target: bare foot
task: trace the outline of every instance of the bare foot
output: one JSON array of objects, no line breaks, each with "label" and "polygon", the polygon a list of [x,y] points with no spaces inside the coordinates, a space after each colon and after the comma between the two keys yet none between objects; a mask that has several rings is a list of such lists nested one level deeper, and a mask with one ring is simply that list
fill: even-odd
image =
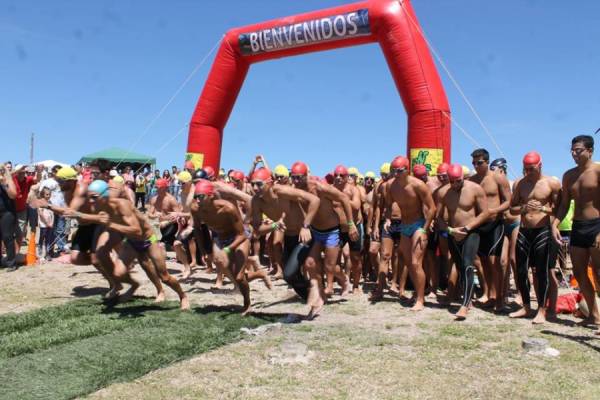
[{"label": "bare foot", "polygon": [[357,287],[352,289],[352,294],[355,295],[362,295],[363,293],[363,291],[361,287]]},{"label": "bare foot", "polygon": [[596,326],[600,325],[600,321],[596,320],[592,317],[588,317],[577,323],[577,325],[582,326]]},{"label": "bare foot", "polygon": [[139,283],[135,282],[128,290],[119,297],[119,302],[126,302],[132,299],[133,296],[135,292],[139,287]]},{"label": "bare foot", "polygon": [[104,294],[103,297],[104,300],[112,300],[119,296],[119,289],[112,287],[114,288],[110,288],[109,291]]},{"label": "bare foot", "polygon": [[215,289],[217,290],[222,288],[223,284],[223,282],[222,281],[218,281],[213,285],[212,284],[211,289]]},{"label": "bare foot", "polygon": [[272,290],[273,287],[271,279],[268,275],[269,274],[265,274],[263,278],[262,278],[265,285],[269,290]]},{"label": "bare foot", "polygon": [[252,309],[250,304],[246,305],[242,311],[241,316],[246,317],[244,316],[248,316],[251,313]]},{"label": "bare foot", "polygon": [[191,269],[188,265],[188,267],[184,267],[183,274],[182,272],[181,280],[185,280],[189,278],[191,274]]},{"label": "bare foot", "polygon": [[532,324],[542,324],[546,322],[545,310],[538,310],[538,311],[535,317],[532,321]]},{"label": "bare foot", "polygon": [[190,302],[188,297],[186,296],[185,296],[180,299],[180,309],[184,311],[190,310]]},{"label": "bare foot", "polygon": [[326,297],[330,297],[332,296],[334,292],[331,288],[328,287],[324,289],[324,293]]},{"label": "bare foot", "polygon": [[388,289],[390,293],[392,293],[394,295],[399,295],[399,291],[397,286],[394,282],[394,285],[393,283],[389,289]]},{"label": "bare foot", "polygon": [[343,297],[349,294],[351,289],[351,285],[349,280],[348,278],[342,287],[341,297]]},{"label": "bare foot", "polygon": [[461,321],[466,319],[469,309],[465,306],[461,306],[457,313],[455,315],[455,319]]},{"label": "bare foot", "polygon": [[410,309],[410,311],[421,311],[425,308],[423,302],[417,301]]},{"label": "bare foot", "polygon": [[311,307],[311,309],[308,314],[306,318],[307,320],[311,321],[318,317],[322,311],[324,307],[324,302],[323,304]]},{"label": "bare foot", "polygon": [[215,269],[211,267],[207,267],[205,271],[207,273],[211,274],[216,272],[216,270]]},{"label": "bare foot", "polygon": [[488,295],[484,295],[477,299],[478,304],[479,303],[487,303],[489,300],[487,296]]},{"label": "bare foot", "polygon": [[166,298],[165,293],[166,292],[162,291],[158,293],[155,298],[155,303],[159,303],[165,301]]},{"label": "bare foot", "polygon": [[370,294],[369,299],[369,301],[374,302],[381,301],[383,298],[383,294],[381,290],[375,290]]},{"label": "bare foot", "polygon": [[509,317],[512,318],[524,318],[529,316],[531,312],[532,311],[528,308],[524,307],[522,308],[509,314]]},{"label": "bare foot", "polygon": [[425,295],[426,299],[433,300],[437,299],[437,294],[433,291],[429,292],[426,296]]}]

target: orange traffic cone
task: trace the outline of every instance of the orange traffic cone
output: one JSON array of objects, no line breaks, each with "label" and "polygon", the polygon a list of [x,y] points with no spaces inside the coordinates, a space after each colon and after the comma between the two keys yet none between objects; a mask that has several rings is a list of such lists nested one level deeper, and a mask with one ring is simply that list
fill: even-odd
[{"label": "orange traffic cone", "polygon": [[30,233],[30,238],[28,242],[28,251],[26,256],[26,260],[25,264],[28,266],[32,266],[36,264],[37,263],[36,244],[35,236],[35,232]]}]

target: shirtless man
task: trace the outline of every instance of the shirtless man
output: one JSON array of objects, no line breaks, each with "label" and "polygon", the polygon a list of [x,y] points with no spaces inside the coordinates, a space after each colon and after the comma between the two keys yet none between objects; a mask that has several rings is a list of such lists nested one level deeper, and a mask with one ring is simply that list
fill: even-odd
[{"label": "shirtless man", "polygon": [[[440,231],[444,230],[448,232],[448,245],[455,263],[460,271],[461,280],[463,288],[463,297],[461,306],[456,315],[457,320],[465,319],[471,306],[474,287],[475,263],[480,240],[479,233],[475,229],[487,220],[489,212],[487,205],[487,197],[481,186],[464,179],[462,165],[454,164],[448,167],[447,173],[449,180],[449,185],[444,185],[438,193],[440,207],[437,212],[437,219]],[[456,283],[449,282],[449,286]]]},{"label": "shirtless man", "polygon": [[[120,239],[115,233],[107,232],[105,228],[92,222],[79,219],[79,226],[72,240],[70,260],[73,265],[93,265],[109,283],[109,291],[104,295],[104,299],[112,299],[118,296],[119,292],[122,288],[121,284],[114,274],[117,268],[122,276],[125,268],[123,264],[113,258],[111,252]],[[57,171],[56,178],[64,195],[66,207],[61,207],[51,204],[43,204],[39,206],[49,208],[54,212],[64,216],[74,218],[73,212],[80,210],[85,213],[91,213],[91,206],[86,197],[87,186],[90,182],[77,183],[77,172],[68,166]],[[94,164],[90,166],[91,174],[96,177],[103,177],[98,165]]]},{"label": "shirtless man", "polygon": [[486,193],[489,210],[489,220],[479,228],[480,238],[480,246],[478,254],[481,260],[483,268],[483,276],[489,293],[485,294],[481,300],[485,307],[495,307],[496,312],[502,312],[504,308],[504,302],[503,289],[505,280],[506,266],[502,267],[501,258],[504,236],[504,223],[501,216],[509,208],[511,196],[509,183],[505,176],[495,173],[489,169],[489,152],[484,149],[476,149],[471,155],[476,174],[469,178],[473,182],[479,184]]},{"label": "shirtless man", "polygon": [[191,269],[184,245],[182,240],[178,240],[176,236],[178,227],[177,222],[178,215],[182,212],[182,206],[178,202],[176,198],[168,192],[169,186],[168,180],[160,178],[156,181],[157,195],[151,198],[148,205],[147,214],[150,219],[158,219],[162,238],[160,241],[166,245],[172,246],[176,254],[177,260],[182,263],[184,268],[182,278],[185,279],[189,277],[191,273]]},{"label": "shirtless man", "polygon": [[[341,240],[340,247],[343,248],[346,243],[349,245],[353,290],[354,295],[362,292],[359,287],[359,285],[362,269],[362,261],[361,256],[364,232],[363,228],[361,208],[362,204],[360,190],[353,184],[349,183],[349,173],[347,168],[342,165],[338,165],[334,171],[334,187],[346,195],[349,199],[352,210],[352,219],[355,223],[358,233],[358,240],[351,240],[348,234],[348,225],[344,210],[341,203],[335,202],[334,204],[340,220],[340,236]],[[328,284],[325,292],[328,296],[333,293],[333,275],[328,273]]]},{"label": "shirtless man", "polygon": [[[297,262],[288,263],[290,256],[299,244],[308,244],[312,238],[310,226],[319,207],[320,199],[311,193],[285,185],[275,184],[270,171],[265,168],[260,168],[253,173],[250,182],[255,193],[252,199],[252,224],[255,232],[259,235],[268,233],[281,232],[283,236],[283,255],[282,260],[285,267],[283,277],[286,282],[291,285],[298,295],[306,301],[308,296],[308,283],[302,273],[300,266]],[[269,225],[265,225],[262,218],[263,213],[273,222]]]},{"label": "shirtless man", "polygon": [[557,292],[557,281],[551,277],[550,271],[555,266],[558,249],[551,237],[551,228],[553,209],[557,204],[560,191],[560,182],[541,174],[542,161],[541,156],[536,152],[528,152],[523,159],[523,166],[524,176],[516,185],[512,197],[510,210],[512,215],[521,215],[521,224],[519,231],[516,253],[517,269],[516,283],[523,302],[523,308],[508,315],[514,318],[527,316],[531,313],[529,277],[528,270],[531,265],[535,271],[534,279],[538,301],[538,312],[532,323],[537,324],[545,322],[547,315],[547,295],[551,292]]},{"label": "shirtless man", "polygon": [[374,201],[374,220],[372,224],[372,238],[375,245],[370,247],[372,251],[379,243],[379,255],[377,285],[376,289],[371,293],[369,300],[372,302],[380,301],[383,297],[383,290],[386,286],[389,269],[391,262],[392,268],[392,280],[390,292],[397,294],[403,299],[404,293],[404,288],[408,273],[400,259],[402,258],[399,244],[401,239],[401,232],[399,228],[401,224],[401,210],[398,204],[391,202],[387,193],[393,177],[390,173],[391,163],[382,164],[382,170],[388,170],[387,174],[382,173],[382,179],[375,188]]},{"label": "shirtless man", "polygon": [[[435,231],[434,227],[433,223],[428,234],[428,244],[426,253],[424,259],[424,267],[426,278],[426,284],[428,287],[428,292],[430,295],[435,297],[439,286],[439,279],[440,265],[439,260],[436,256],[439,240],[438,232]],[[442,182],[438,180],[437,176],[429,177],[427,167],[421,164],[415,164],[413,167],[413,175],[424,182],[430,190],[436,204],[433,194],[442,186]]]},{"label": "shirtless man", "polygon": [[325,302],[325,293],[322,286],[321,252],[325,252],[325,271],[333,274],[342,284],[342,295],[347,294],[350,288],[348,278],[341,270],[338,264],[340,233],[340,223],[338,215],[334,210],[333,202],[337,201],[342,204],[347,221],[348,233],[351,240],[358,240],[358,233],[352,217],[352,208],[346,195],[328,184],[324,184],[317,180],[308,178],[308,166],[301,162],[297,162],[292,165],[291,172],[291,177],[295,187],[317,196],[320,200],[319,208],[310,226],[313,240],[309,255],[306,259],[304,267],[309,276],[311,285],[309,290],[308,303],[310,310],[307,318],[310,320],[315,318],[323,309]]},{"label": "shirtless man", "polygon": [[[380,262],[381,240],[381,234],[383,226],[383,220],[381,217],[381,211],[380,202],[382,205],[382,185],[389,179],[390,163],[386,162],[380,168],[380,181],[374,181],[370,199],[370,211],[368,215],[366,234],[370,236],[369,253],[370,262],[374,271],[375,279],[378,280],[378,273]],[[382,285],[386,285],[387,275],[387,268],[383,274],[385,279],[382,283]],[[389,261],[388,259],[386,266],[389,270]]]},{"label": "shirtless man", "polygon": [[597,277],[600,270],[600,166],[592,161],[594,146],[594,140],[591,136],[581,135],[572,139],[571,154],[577,166],[569,170],[563,175],[561,199],[555,219],[552,224],[553,237],[557,243],[561,243],[561,236],[558,227],[559,223],[566,216],[571,199],[575,201],[575,207],[570,242],[570,251],[574,274],[590,311],[589,317],[584,320],[584,324],[600,325],[600,314],[597,307],[594,289],[587,273],[587,266],[591,263]]},{"label": "shirtless man", "polygon": [[242,315],[247,315],[251,310],[250,290],[246,274],[246,263],[250,248],[250,242],[244,230],[242,217],[238,208],[229,201],[221,199],[216,193],[214,184],[210,181],[200,180],[195,185],[195,201],[191,208],[192,214],[197,221],[203,221],[213,233],[214,253],[214,261],[219,269],[223,271],[235,284],[243,296],[243,306]]},{"label": "shirtless man", "polygon": [[[162,282],[173,289],[179,296],[181,309],[186,310],[190,308],[189,300],[176,279],[168,273],[164,256],[162,250],[154,233],[150,221],[129,201],[121,198],[109,196],[109,186],[105,181],[95,180],[88,186],[86,196],[91,206],[92,214],[84,214],[78,211],[75,216],[82,219],[104,225],[108,229],[118,233],[125,238],[121,255],[124,265],[130,265],[136,257],[142,265],[148,261],[152,263]],[[131,288],[122,296],[122,301],[132,297],[139,284],[129,276],[127,269],[122,276],[115,270],[116,276],[122,281],[131,284]]]},{"label": "shirtless man", "polygon": [[[422,263],[427,244],[427,235],[435,214],[435,205],[430,191],[426,184],[410,175],[409,161],[406,157],[398,156],[391,162],[391,170],[394,177],[387,187],[386,196],[392,204],[396,203],[400,209],[402,217],[402,222],[398,228],[401,234],[400,249],[403,263],[407,270],[415,288],[415,303],[411,309],[413,311],[421,311],[424,307],[425,276]],[[386,218],[386,226],[391,225],[391,218]]]},{"label": "shirtless man", "polygon": [[372,231],[371,227],[373,222],[373,204],[374,190],[376,183],[376,178],[375,173],[371,171],[366,171],[364,179],[365,199],[363,203],[363,216],[366,220],[364,224],[365,236],[365,243],[364,247],[367,251],[364,252],[363,261],[364,281],[368,281],[369,280],[374,281],[376,278],[378,266],[378,248],[376,251],[373,259],[371,255],[371,249],[372,241],[371,237]]},{"label": "shirtless man", "polygon": [[[516,281],[517,274],[516,265],[516,245],[518,237],[518,233],[520,224],[520,216],[511,215],[510,209],[503,214],[504,224],[505,224],[504,231],[505,237],[501,259],[502,266],[506,266],[510,266],[510,271],[507,267],[507,272],[505,275],[505,282],[503,288],[503,295],[505,299],[507,298],[510,285],[510,272],[511,269]],[[503,158],[499,158],[492,161],[490,165],[490,170],[502,175],[507,176],[507,161]],[[517,182],[511,182],[511,188],[513,191]],[[523,303],[518,296],[517,303],[521,304]]]}]

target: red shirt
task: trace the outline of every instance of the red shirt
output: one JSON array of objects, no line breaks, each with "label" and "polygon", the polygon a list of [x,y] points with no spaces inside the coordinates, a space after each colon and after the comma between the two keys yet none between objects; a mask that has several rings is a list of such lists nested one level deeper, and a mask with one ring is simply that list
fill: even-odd
[{"label": "red shirt", "polygon": [[28,195],[31,187],[35,182],[35,178],[32,176],[26,176],[23,181],[18,181],[17,176],[15,175],[12,177],[16,187],[17,195],[15,199],[15,206],[16,212],[21,212],[26,210],[27,203],[26,205]]}]

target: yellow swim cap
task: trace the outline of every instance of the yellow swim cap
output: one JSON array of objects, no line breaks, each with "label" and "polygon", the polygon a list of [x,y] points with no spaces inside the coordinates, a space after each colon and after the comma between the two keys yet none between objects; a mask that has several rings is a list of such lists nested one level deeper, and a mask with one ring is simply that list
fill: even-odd
[{"label": "yellow swim cap", "polygon": [[349,167],[348,170],[348,174],[351,175],[360,175],[359,170],[355,167]]},{"label": "yellow swim cap", "polygon": [[113,183],[124,184],[124,178],[121,176],[116,176],[112,178]]},{"label": "yellow swim cap", "polygon": [[367,171],[365,175],[365,178],[370,178],[374,179],[376,178],[376,174],[372,171]]},{"label": "yellow swim cap", "polygon": [[274,168],[273,173],[274,175],[279,176],[289,177],[289,171],[287,167],[281,164],[279,164]]},{"label": "yellow swim cap", "polygon": [[57,171],[56,177],[61,180],[77,180],[77,173],[73,168],[69,167],[62,167],[61,169]]},{"label": "yellow swim cap", "polygon": [[463,171],[463,175],[465,176],[469,176],[471,173],[470,169],[466,166],[463,165],[462,167]]},{"label": "yellow swim cap", "polygon": [[382,164],[380,168],[380,174],[388,174],[390,173],[391,165],[389,162],[385,162],[387,163]]},{"label": "yellow swim cap", "polygon": [[185,183],[189,182],[193,179],[192,178],[191,174],[187,171],[181,171],[177,176],[180,182]]}]

